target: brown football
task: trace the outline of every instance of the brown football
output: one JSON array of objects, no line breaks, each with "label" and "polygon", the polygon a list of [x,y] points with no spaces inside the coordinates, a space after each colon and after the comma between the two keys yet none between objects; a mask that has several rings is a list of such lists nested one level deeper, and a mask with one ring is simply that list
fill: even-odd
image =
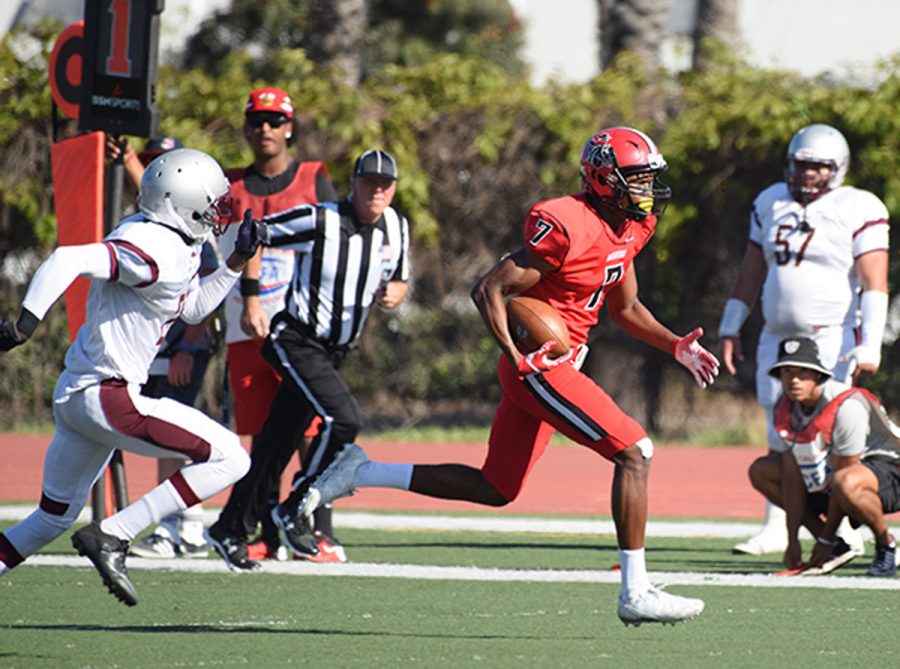
[{"label": "brown football", "polygon": [[549,354],[552,359],[565,354],[569,349],[571,344],[567,326],[556,309],[544,301],[532,297],[518,296],[507,301],[508,328],[518,349],[524,353],[529,353],[537,349],[548,340],[553,339],[558,343]]}]

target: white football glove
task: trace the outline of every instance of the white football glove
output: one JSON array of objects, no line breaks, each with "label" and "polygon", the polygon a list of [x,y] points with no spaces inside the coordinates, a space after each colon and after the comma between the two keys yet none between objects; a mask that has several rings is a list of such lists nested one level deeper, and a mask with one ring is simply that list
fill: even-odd
[{"label": "white football glove", "polygon": [[696,341],[703,335],[703,329],[699,327],[690,333],[677,339],[674,344],[672,353],[676,360],[690,371],[700,387],[705,389],[708,385],[712,384],[719,372],[719,360]]}]

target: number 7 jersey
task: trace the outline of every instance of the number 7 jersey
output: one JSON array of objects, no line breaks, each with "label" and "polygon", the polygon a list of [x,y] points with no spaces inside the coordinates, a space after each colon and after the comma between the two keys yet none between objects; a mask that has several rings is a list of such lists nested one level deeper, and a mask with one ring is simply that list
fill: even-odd
[{"label": "number 7 jersey", "polygon": [[657,221],[655,216],[649,215],[642,222],[627,218],[615,232],[588,202],[585,192],[536,203],[528,213],[524,225],[524,246],[535,256],[542,259],[556,269],[542,276],[540,281],[521,294],[546,301],[558,311],[566,323],[573,345],[586,343],[590,328],[595,324],[608,291],[622,283],[635,257],[644,247],[653,235]]},{"label": "number 7 jersey", "polygon": [[855,269],[855,260],[866,253],[889,250],[888,212],[883,203],[872,193],[847,186],[830,191],[804,207],[791,196],[784,182],[769,187],[756,197],[751,215],[749,241],[761,248],[767,265],[767,272],[762,291],[762,307],[766,330],[779,335],[793,335],[810,332],[816,328],[834,326],[854,327],[859,323],[857,318],[859,284]]}]

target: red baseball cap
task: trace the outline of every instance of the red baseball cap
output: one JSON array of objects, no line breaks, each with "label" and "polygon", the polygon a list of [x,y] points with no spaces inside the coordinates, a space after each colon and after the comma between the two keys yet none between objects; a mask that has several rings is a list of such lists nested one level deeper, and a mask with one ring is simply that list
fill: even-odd
[{"label": "red baseball cap", "polygon": [[264,88],[251,91],[245,107],[245,115],[256,112],[271,112],[283,114],[288,118],[293,118],[293,105],[290,97],[285,91],[275,88]]}]

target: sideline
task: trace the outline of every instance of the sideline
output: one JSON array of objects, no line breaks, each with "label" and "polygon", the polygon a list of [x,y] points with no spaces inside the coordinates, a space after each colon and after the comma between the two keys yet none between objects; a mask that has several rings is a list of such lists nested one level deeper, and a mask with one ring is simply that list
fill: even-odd
[{"label": "sideline", "polygon": [[[237,578],[254,578],[262,574],[273,574],[303,576],[331,576],[358,577],[507,582],[599,583],[617,584],[621,581],[620,572],[611,570],[548,570],[526,569],[492,569],[473,567],[359,563],[318,564],[300,561],[264,561],[260,570],[247,574],[233,575]],[[730,574],[650,571],[653,581],[667,585],[841,589],[864,590],[900,590],[900,579],[883,579],[860,577],[818,576],[794,576],[780,577],[770,574]],[[128,557],[128,569],[173,573],[200,573],[231,574],[224,561],[216,559],[202,560],[178,558],[165,561]],[[45,555],[39,554],[31,557],[21,567],[76,567],[93,568],[88,559],[78,556]]]},{"label": "sideline", "polygon": [[[389,530],[422,530],[592,535],[615,535],[615,528],[612,519],[585,520],[568,518],[495,516],[487,514],[483,516],[385,513],[335,510],[333,523],[336,528]],[[744,538],[752,534],[760,525],[755,522],[714,521],[659,521],[649,520],[647,528],[647,536],[689,538],[693,537]],[[0,521],[21,521],[34,510],[34,506],[18,505],[0,505]],[[218,519],[220,509],[204,508],[203,523],[208,527]],[[86,507],[77,518],[82,522],[90,522],[90,510]]]}]

